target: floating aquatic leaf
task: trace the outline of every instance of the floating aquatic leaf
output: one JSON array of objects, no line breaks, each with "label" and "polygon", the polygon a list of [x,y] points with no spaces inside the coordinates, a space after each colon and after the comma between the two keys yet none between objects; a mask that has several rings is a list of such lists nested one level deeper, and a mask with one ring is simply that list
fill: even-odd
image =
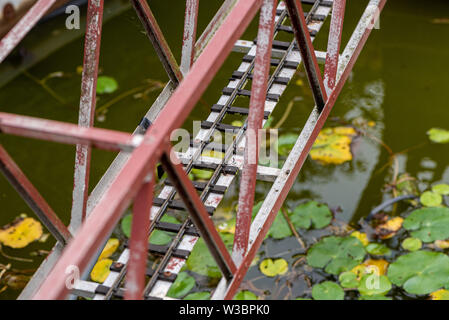
[{"label": "floating aquatic leaf", "polygon": [[96,90],[97,94],[103,94],[112,93],[118,89],[118,85],[117,81],[113,78],[108,76],[99,76],[97,82],[97,88]]},{"label": "floating aquatic leaf", "polygon": [[362,261],[366,253],[363,245],[359,240],[354,237],[340,237],[330,236],[322,239],[310,248],[307,254],[307,263],[313,267],[324,268],[327,273],[334,274],[339,274],[345,271],[349,271]]},{"label": "floating aquatic leaf", "polygon": [[[221,277],[221,272],[216,263],[203,239],[204,238],[199,238],[193,249],[191,254],[186,262],[187,269],[197,273],[201,275],[207,276],[213,278],[217,278]],[[230,252],[232,248],[233,242],[233,235],[226,233],[219,234]]]},{"label": "floating aquatic leaf", "polygon": [[234,298],[234,300],[257,300],[258,298],[253,292],[246,290],[241,290]]},{"label": "floating aquatic leaf", "polygon": [[238,127],[242,127],[243,126],[243,122],[239,120],[235,120],[233,121],[232,121],[231,125],[234,126]]},{"label": "floating aquatic leaf", "polygon": [[432,190],[433,192],[442,195],[449,195],[449,185],[445,184],[444,184],[433,185]]},{"label": "floating aquatic leaf", "polygon": [[329,281],[324,281],[324,282],[314,285],[312,289],[312,295],[313,299],[318,300],[343,300],[344,298],[344,292],[343,290],[337,283]]},{"label": "floating aquatic leaf", "polygon": [[191,170],[191,172],[197,180],[198,179],[203,180],[207,180],[211,178],[213,174],[213,172],[209,170],[206,170],[198,169],[195,168]]},{"label": "floating aquatic leaf", "polygon": [[412,251],[412,252],[421,249],[422,245],[422,241],[420,239],[416,238],[408,237],[410,238],[406,238],[402,243],[402,246],[405,250]]},{"label": "floating aquatic leaf", "polygon": [[390,291],[392,287],[392,285],[390,281],[387,277],[383,275],[378,275],[374,273],[368,274],[363,276],[358,287],[358,290],[362,296],[373,296],[384,295]]},{"label": "floating aquatic leaf", "polygon": [[224,153],[219,151],[213,150],[206,150],[200,155],[203,157],[207,157],[223,159],[225,155],[224,154]]},{"label": "floating aquatic leaf", "polygon": [[395,217],[393,218],[388,220],[387,222],[376,227],[376,233],[380,239],[388,239],[393,237],[402,226],[403,222],[403,218],[399,217]]},{"label": "floating aquatic leaf", "polygon": [[283,156],[287,156],[294,145],[299,136],[299,135],[291,133],[289,134],[284,134],[279,137],[276,144],[275,144],[278,155],[279,154]]},{"label": "floating aquatic leaf", "polygon": [[9,274],[4,277],[3,281],[7,287],[8,287],[15,290],[23,290],[31,278],[30,276],[22,274]]},{"label": "floating aquatic leaf", "polygon": [[389,266],[387,276],[394,285],[402,286],[408,293],[421,295],[433,292],[443,287],[448,288],[449,286],[449,257],[443,253],[424,251],[420,250],[401,256],[393,263]]},{"label": "floating aquatic leaf", "polygon": [[378,243],[369,243],[365,248],[368,253],[372,255],[385,256],[387,256],[391,254],[391,250],[386,246],[382,244]]},{"label": "floating aquatic leaf", "polygon": [[389,264],[386,260],[382,259],[367,259],[363,264],[365,267],[364,273],[369,274],[373,273],[373,272],[378,275],[385,275]]},{"label": "floating aquatic leaf", "polygon": [[100,255],[98,259],[99,260],[110,257],[117,249],[119,245],[119,240],[114,238],[112,238],[108,240],[106,245]]},{"label": "floating aquatic leaf", "polygon": [[434,243],[434,244],[436,247],[441,249],[445,249],[449,248],[449,241],[447,240],[436,240]]},{"label": "floating aquatic leaf", "polygon": [[222,233],[226,233],[235,234],[236,222],[236,218],[233,218],[228,221],[220,223],[217,227],[217,230]]},{"label": "floating aquatic leaf", "polygon": [[449,300],[449,291],[444,289],[442,289],[435,291],[430,294],[431,300]]},{"label": "floating aquatic leaf", "polygon": [[97,262],[93,268],[90,275],[92,280],[99,283],[103,283],[106,279],[108,276],[110,272],[110,266],[112,265],[113,261],[110,259],[102,259],[97,261]]},{"label": "floating aquatic leaf", "polygon": [[373,295],[369,296],[361,295],[359,298],[359,300],[392,300],[392,298],[381,295]]},{"label": "floating aquatic leaf", "polygon": [[[173,236],[169,233],[164,231],[158,230],[154,230],[149,239],[149,243],[157,245],[167,245],[171,240]],[[123,233],[124,233],[126,237],[130,238],[131,234],[132,222],[132,214],[129,214],[122,219],[121,224],[121,229]],[[177,219],[173,217],[168,215],[164,215],[161,219],[162,223],[163,222],[178,224],[181,223]]]},{"label": "floating aquatic leaf", "polygon": [[[399,175],[397,180],[396,189],[398,192],[397,196],[406,195],[413,195],[418,196],[419,192],[416,178],[415,178],[411,176],[407,173],[402,173],[404,174]],[[409,199],[411,200],[406,200],[410,203],[415,206],[418,205],[417,201],[414,199]]]},{"label": "floating aquatic leaf", "polygon": [[413,211],[404,221],[404,228],[410,231],[412,236],[420,239],[424,242],[432,242],[436,240],[444,240],[449,238],[449,209],[444,207],[434,207],[432,208],[424,208]]},{"label": "floating aquatic leaf", "polygon": [[0,230],[0,243],[1,243],[12,248],[21,248],[25,247],[32,242],[37,240],[41,237],[43,233],[42,226],[40,222],[32,218],[28,217],[24,218],[20,217],[13,221],[12,223],[5,226]]},{"label": "floating aquatic leaf", "polygon": [[436,143],[449,143],[449,130],[442,129],[436,128],[431,128],[427,133],[429,137],[430,140]]},{"label": "floating aquatic leaf", "polygon": [[292,232],[289,226],[287,221],[281,212],[278,212],[278,213],[270,229],[269,230],[267,235],[275,239],[282,239],[287,237],[292,236]]},{"label": "floating aquatic leaf", "polygon": [[440,194],[430,191],[425,191],[420,197],[420,201],[424,206],[429,207],[437,207],[441,205],[443,200],[442,196]]},{"label": "floating aquatic leaf", "polygon": [[272,124],[274,118],[270,115],[264,125],[263,128],[266,129],[270,128]]},{"label": "floating aquatic leaf", "polygon": [[203,292],[197,292],[189,294],[187,296],[182,299],[184,300],[209,300],[211,296],[210,292],[206,291],[201,291]]},{"label": "floating aquatic leaf", "polygon": [[290,217],[293,224],[296,228],[300,228],[307,229],[311,228],[319,229],[329,225],[332,219],[332,214],[328,207],[315,201],[311,201],[304,204],[297,206],[292,213]]},{"label": "floating aquatic leaf", "polygon": [[280,258],[273,261],[272,259],[266,259],[261,262],[260,267],[260,271],[265,275],[269,277],[274,277],[277,275],[281,275],[285,274],[288,270],[288,264],[286,260],[281,258]]},{"label": "floating aquatic leaf", "polygon": [[347,272],[344,272],[339,275],[339,279],[340,285],[344,288],[354,288],[358,287],[359,283],[359,279],[358,281],[357,276],[355,273],[349,271],[345,271]]},{"label": "floating aquatic leaf", "polygon": [[177,276],[175,281],[170,288],[167,294],[168,297],[176,298],[179,299],[186,295],[194,288],[195,284],[195,279],[191,276],[190,276],[185,272],[180,272]]},{"label": "floating aquatic leaf", "polygon": [[352,159],[352,154],[350,149],[350,145],[354,136],[356,135],[356,131],[350,127],[338,127],[334,128],[327,128],[322,130],[319,134],[310,152],[311,159],[318,161],[323,164],[341,164]]},{"label": "floating aquatic leaf", "polygon": [[356,238],[359,239],[361,243],[365,246],[367,246],[369,243],[369,241],[366,233],[364,233],[357,231],[355,231],[351,233],[351,236]]}]

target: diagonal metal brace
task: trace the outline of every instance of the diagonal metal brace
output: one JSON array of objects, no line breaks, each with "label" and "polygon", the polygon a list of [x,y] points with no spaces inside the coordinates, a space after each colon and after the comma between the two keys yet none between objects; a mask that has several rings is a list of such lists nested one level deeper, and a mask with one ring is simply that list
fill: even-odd
[{"label": "diagonal metal brace", "polygon": [[162,156],[161,161],[163,166],[174,186],[183,200],[188,211],[201,236],[204,240],[222,273],[225,278],[231,280],[236,270],[236,267],[223,241],[216,230],[212,220],[206,210],[204,205],[199,197],[195,188],[185,172],[181,163],[174,153],[168,148]]}]

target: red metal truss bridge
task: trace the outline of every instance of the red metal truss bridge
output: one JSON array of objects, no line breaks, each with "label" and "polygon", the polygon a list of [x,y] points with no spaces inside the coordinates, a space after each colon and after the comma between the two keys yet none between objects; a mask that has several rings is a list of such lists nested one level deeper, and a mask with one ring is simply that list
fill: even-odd
[{"label": "red metal truss bridge", "polygon": [[[186,5],[181,64],[177,63],[146,0],[130,0],[170,79],[133,134],[93,127],[104,0],[88,0],[82,85],[78,124],[67,123],[0,112],[0,134],[9,134],[76,145],[73,199],[70,226],[65,225],[0,144],[0,169],[58,242],[39,268],[19,298],[26,299],[61,299],[78,296],[100,299],[169,299],[166,294],[199,238],[203,238],[222,273],[222,278],[212,295],[212,299],[232,299],[241,283],[340,93],[387,0],[367,0],[366,8],[344,49],[340,49],[346,0],[225,0],[200,37],[196,38],[199,0],[186,0]],[[252,158],[257,159],[260,142],[257,133],[250,142],[250,133],[262,128],[301,63],[305,69],[315,103],[296,142],[281,169],[258,165]],[[198,132],[187,152],[175,152],[169,140],[171,132],[182,125],[232,50],[244,53],[243,59]],[[130,238],[104,283],[100,284],[86,279],[104,246],[125,211],[132,204],[133,217]],[[241,172],[236,229],[233,250],[230,254],[216,230],[211,217],[233,180]],[[0,42],[0,63],[4,60],[47,11],[57,0],[39,0]],[[120,152],[92,192],[88,194],[91,153],[92,147]],[[204,151],[211,148],[210,140],[215,131],[231,130],[235,137],[230,145],[220,145],[224,159],[200,156]],[[272,182],[271,188],[255,218],[251,219],[257,179]],[[329,16],[331,16],[327,52],[314,50],[312,42]],[[148,244],[148,236],[155,229],[173,232],[177,234],[167,246]],[[258,38],[254,41],[238,40],[259,11]],[[161,218],[171,209],[189,212],[188,218],[180,224],[162,222]],[[213,171],[213,176],[206,182],[191,181],[188,176],[193,167]],[[155,179],[154,172],[160,162],[169,177],[163,181],[160,193],[154,196]],[[240,116],[245,124],[240,127],[223,124],[223,119],[230,114]],[[148,253],[160,255],[157,265],[147,269]],[[249,107],[237,106],[233,103],[241,96],[249,96]],[[291,35],[291,42],[275,39],[282,34]],[[324,64],[324,74],[320,71],[319,63]],[[79,277],[71,278],[75,269]]]}]

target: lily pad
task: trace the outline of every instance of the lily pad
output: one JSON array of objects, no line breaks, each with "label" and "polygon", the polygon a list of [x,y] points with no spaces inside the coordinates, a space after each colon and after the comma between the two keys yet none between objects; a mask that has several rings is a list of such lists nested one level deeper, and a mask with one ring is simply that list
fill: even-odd
[{"label": "lily pad", "polygon": [[431,128],[427,133],[429,137],[430,140],[436,143],[449,143],[449,130],[442,129],[436,128]]},{"label": "lily pad", "polygon": [[433,185],[432,190],[433,192],[442,195],[449,195],[449,185],[445,184],[444,184]]},{"label": "lily pad", "polygon": [[330,236],[322,239],[310,248],[307,254],[307,262],[311,267],[324,268],[327,273],[334,274],[339,274],[342,272],[349,271],[361,262],[365,256],[366,252],[362,243],[357,238],[349,236],[347,237],[340,237]]},{"label": "lily pad", "polygon": [[355,231],[351,233],[351,236],[356,238],[360,240],[361,243],[365,246],[367,246],[369,243],[368,237],[366,233],[361,232],[357,231]]},{"label": "lily pad", "polygon": [[1,243],[12,248],[23,248],[32,242],[40,239],[43,233],[42,226],[40,222],[30,217],[24,218],[18,218],[11,223],[3,227],[0,231],[0,243]]},{"label": "lily pad", "polygon": [[288,270],[288,264],[286,260],[281,258],[280,258],[273,261],[272,259],[266,259],[262,261],[259,267],[261,272],[265,275],[269,277],[274,277],[277,275],[281,275],[285,274]]},{"label": "lily pad", "polygon": [[441,207],[434,207],[432,208],[424,208],[413,211],[404,221],[404,228],[410,231],[412,236],[420,239],[424,242],[432,242],[436,240],[446,240],[449,236],[449,208]]},{"label": "lily pad", "polygon": [[353,128],[347,127],[338,127],[334,128],[327,128],[322,130],[319,134],[310,152],[311,158],[323,164],[341,164],[352,159],[352,155],[350,147],[353,138],[356,134],[356,132]]},{"label": "lily pad", "polygon": [[246,290],[241,290],[234,298],[234,300],[257,300],[258,298],[253,292]]},{"label": "lily pad", "polygon": [[433,292],[443,287],[448,288],[449,286],[449,257],[443,253],[426,251],[419,250],[402,256],[389,266],[388,271],[388,277],[393,284],[403,287],[408,293],[421,295]]},{"label": "lily pad", "polygon": [[112,238],[110,239],[109,239],[106,245],[100,255],[98,259],[99,260],[110,257],[117,249],[120,243],[118,239]]},{"label": "lily pad", "polygon": [[113,261],[110,259],[102,259],[98,261],[97,262],[93,268],[90,275],[92,280],[99,283],[103,283],[106,279],[108,276],[110,272],[110,266],[112,265]]},{"label": "lily pad", "polygon": [[376,227],[375,231],[377,235],[380,239],[387,239],[391,238],[401,229],[403,222],[404,219],[401,217],[395,217],[390,219],[386,222]]},{"label": "lily pad", "polygon": [[290,134],[284,134],[279,137],[276,144],[275,143],[276,149],[278,154],[282,156],[287,156],[293,147],[297,140],[299,136],[298,134],[288,133]]},{"label": "lily pad", "polygon": [[386,246],[380,243],[369,243],[365,248],[368,253],[372,255],[383,256],[387,256],[391,254],[391,250]]},{"label": "lily pad", "polygon": [[439,194],[435,192],[431,191],[425,191],[420,197],[420,201],[424,206],[429,207],[437,207],[441,205],[443,200],[442,196]]},{"label": "lily pad", "polygon": [[[186,262],[186,268],[189,270],[204,276],[207,276],[213,278],[218,278],[222,275],[214,259],[210,253],[208,248],[206,244],[202,238],[199,238]],[[223,240],[229,251],[232,249],[233,241],[233,235],[226,233],[220,233],[220,235]]]},{"label": "lily pad", "polygon": [[392,300],[392,298],[381,295],[373,295],[369,296],[361,295],[359,298],[359,300]]},{"label": "lily pad", "polygon": [[167,294],[168,297],[176,298],[179,299],[186,295],[194,288],[195,284],[195,279],[191,276],[190,276],[185,272],[180,272],[177,277],[175,281],[170,288]]},{"label": "lily pad", "polygon": [[104,94],[111,93],[115,92],[118,88],[118,84],[116,80],[114,78],[107,76],[99,76],[97,82],[97,88],[96,90],[97,94]]},{"label": "lily pad", "polygon": [[211,178],[213,174],[213,172],[209,170],[206,170],[198,169],[195,168],[191,170],[191,173],[194,175],[195,179],[203,180],[207,180]]},{"label": "lily pad", "polygon": [[449,300],[449,291],[444,289],[442,289],[435,291],[430,294],[431,300]]},{"label": "lily pad", "polygon": [[279,211],[272,225],[269,230],[267,235],[275,239],[282,239],[293,235],[288,223],[283,214]]},{"label": "lily pad", "polygon": [[342,287],[345,288],[354,288],[358,287],[359,283],[359,279],[358,281],[357,276],[355,273],[348,271],[344,272],[339,275],[339,281]]},{"label": "lily pad", "polygon": [[328,207],[315,201],[311,201],[304,204],[302,204],[296,207],[290,217],[293,224],[296,228],[300,228],[307,229],[311,228],[318,229],[323,228],[330,224],[332,218],[332,214]]},{"label": "lily pad", "polygon": [[[154,230],[149,239],[149,243],[157,245],[165,245],[169,243],[172,239],[172,235],[168,232],[163,231],[159,230]],[[124,233],[126,237],[130,238],[131,234],[132,220],[132,214],[129,214],[122,219],[121,224],[121,229],[123,233]],[[161,219],[162,223],[163,222],[178,224],[181,223],[177,219],[173,217],[168,215],[164,215]]]},{"label": "lily pad", "polygon": [[337,283],[329,281],[326,281],[319,284],[313,286],[312,291],[312,295],[313,299],[318,300],[343,300],[344,298],[344,292],[343,290]]},{"label": "lily pad", "polygon": [[378,275],[385,275],[389,264],[386,260],[382,259],[367,259],[363,264],[365,267],[364,273],[368,274],[375,273]]},{"label": "lily pad", "polygon": [[364,275],[362,278],[358,287],[358,291],[364,296],[374,296],[383,295],[387,293],[391,290],[392,286],[391,282],[386,276],[382,275],[378,275],[374,273],[372,274]]},{"label": "lily pad", "polygon": [[406,238],[402,243],[402,246],[405,250],[412,251],[412,252],[421,249],[422,245],[422,241],[420,239],[416,238],[408,237],[410,238]]},{"label": "lily pad", "polygon": [[184,300],[209,300],[211,296],[210,292],[206,291],[201,291],[203,292],[197,292],[189,294],[187,296],[182,299]]}]

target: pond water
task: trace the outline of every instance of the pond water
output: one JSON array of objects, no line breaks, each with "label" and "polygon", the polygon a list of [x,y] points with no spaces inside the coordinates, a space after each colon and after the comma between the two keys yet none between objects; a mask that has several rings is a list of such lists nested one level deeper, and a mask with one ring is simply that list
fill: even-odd
[{"label": "pond water", "polygon": [[[420,190],[424,190],[433,182],[449,182],[449,146],[430,144],[426,132],[433,127],[449,128],[449,92],[447,88],[449,73],[449,3],[444,0],[421,1],[413,0],[389,0],[381,17],[379,30],[374,30],[332,112],[328,126],[350,121],[359,117],[375,122],[374,134],[398,155],[398,170],[418,178]],[[76,70],[82,63],[83,39],[64,30],[64,16],[42,24],[25,39],[19,52],[6,62],[8,76],[0,89],[0,111],[77,123],[81,77]],[[352,147],[354,159],[341,165],[322,166],[308,158],[286,201],[286,207],[291,209],[307,200],[314,200],[328,204],[340,222],[354,224],[392,195],[383,191],[385,184],[391,181],[392,171],[387,150],[368,136],[355,139]],[[116,94],[99,97],[98,108],[120,95],[143,85],[148,78],[166,83],[167,78],[133,11],[122,1],[112,1],[106,4],[108,18],[104,25],[100,65],[102,75],[114,77],[120,86]],[[1,135],[0,140],[3,145],[65,223],[69,223],[73,181],[74,147],[5,135]],[[97,119],[95,126],[131,132],[160,92],[156,90],[137,98],[131,94],[111,106],[105,115]],[[300,84],[308,82],[300,71],[285,93],[273,116],[275,123],[281,118],[289,101],[299,95],[302,99],[294,104],[294,110],[283,124],[280,133],[298,133],[313,105],[313,100],[309,90]],[[265,278],[255,266],[245,278],[258,288],[257,294],[273,299],[295,298],[307,292],[306,281],[295,273],[283,278]],[[176,57],[180,57],[184,10],[181,0],[177,6],[167,1],[151,1],[151,6]],[[185,128],[191,128],[191,121],[203,119],[210,106],[217,101],[222,88],[241,58],[241,54],[232,54],[185,124]],[[32,255],[52,248],[54,241],[50,238],[44,243],[36,242],[23,249],[3,248],[4,255],[0,256],[0,264],[11,263],[15,269],[35,269],[45,257]],[[9,223],[22,213],[34,215],[2,175],[0,181],[0,226]],[[304,252],[293,236],[282,240],[267,240],[261,249],[260,257],[285,258],[291,266]],[[62,33],[62,46],[22,72],[20,68],[36,58],[37,43],[44,35],[55,38]],[[93,154],[91,186],[95,185],[115,156],[114,153],[95,150]],[[347,41],[367,1],[348,1],[343,42]],[[221,1],[209,0],[200,3],[199,33],[218,9]],[[237,183],[233,184],[222,206],[223,211],[231,211],[237,203]],[[49,78],[46,82],[53,92],[46,90],[38,80],[56,72],[62,72],[62,77]],[[0,299],[16,298],[20,291],[9,288],[0,294]],[[256,201],[263,199],[270,186],[262,183],[257,188]],[[254,39],[257,24],[253,22],[243,38]],[[307,244],[312,244],[319,233],[302,233]],[[327,39],[318,36],[316,47],[324,50]],[[25,262],[6,258],[4,254],[34,260]],[[318,281],[322,276],[314,274],[312,281]]]}]

